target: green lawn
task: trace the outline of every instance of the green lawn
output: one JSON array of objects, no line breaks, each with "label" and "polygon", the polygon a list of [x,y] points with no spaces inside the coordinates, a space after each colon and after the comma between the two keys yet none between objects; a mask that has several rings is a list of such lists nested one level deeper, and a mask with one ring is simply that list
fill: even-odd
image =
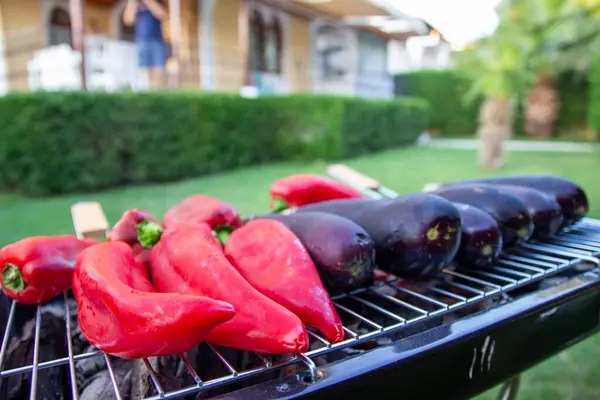
[{"label": "green lawn", "polygon": [[[325,162],[265,165],[177,183],[123,188],[98,193],[73,195],[46,199],[22,199],[11,195],[0,196],[0,246],[30,235],[68,233],[72,231],[69,210],[71,204],[78,201],[99,201],[103,206],[110,222],[114,223],[124,210],[131,207],[145,208],[160,218],[166,210],[190,194],[199,193],[217,197],[233,204],[245,215],[266,211],[268,204],[268,187],[276,179],[293,173],[324,173]],[[390,151],[347,161],[349,165],[380,180],[383,184],[401,193],[421,190],[425,183],[491,175],[476,168],[476,153],[471,151],[417,148],[410,148]],[[600,399],[600,334],[540,365],[525,374],[519,399]],[[588,194],[592,204],[590,216],[600,218],[600,186],[597,182],[596,171],[600,171],[600,154],[540,153],[514,152],[510,154],[506,166],[498,173],[507,174],[536,173],[548,173],[572,179],[583,186]],[[481,398],[493,398],[492,392]]]}]

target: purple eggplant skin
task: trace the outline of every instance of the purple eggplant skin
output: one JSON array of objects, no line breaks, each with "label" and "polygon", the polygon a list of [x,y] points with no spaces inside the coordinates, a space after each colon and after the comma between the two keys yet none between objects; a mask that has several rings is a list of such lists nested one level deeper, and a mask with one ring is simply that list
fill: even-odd
[{"label": "purple eggplant skin", "polygon": [[563,224],[564,219],[561,207],[554,197],[534,188],[524,186],[508,185],[498,185],[499,189],[508,193],[520,199],[528,208],[533,220],[534,230],[532,237],[537,240],[544,241],[557,234]]},{"label": "purple eggplant skin", "polygon": [[255,217],[254,219],[266,218],[280,221],[301,241],[315,263],[324,285],[330,294],[337,294],[372,285],[374,281],[375,247],[372,239],[364,229],[350,220],[337,215],[323,212],[304,212],[285,215],[277,214]]},{"label": "purple eggplant skin", "polygon": [[497,221],[501,231],[504,246],[510,246],[517,245],[526,241],[531,237],[534,229],[533,221],[528,209],[524,203],[514,196],[501,190],[495,186],[487,184],[465,184],[459,185],[444,186],[434,191],[428,193],[433,193],[453,202],[458,202],[467,204],[478,208],[488,213]]},{"label": "purple eggplant skin", "polygon": [[563,218],[561,229],[574,224],[587,215],[589,208],[589,202],[585,191],[578,185],[571,180],[556,176],[548,175],[519,175],[513,176],[494,177],[464,182],[479,182],[488,183],[496,185],[512,185],[532,188],[543,192],[553,197],[561,207]]},{"label": "purple eggplant skin", "polygon": [[453,204],[460,213],[462,230],[460,246],[455,259],[458,265],[466,267],[479,268],[484,268],[493,265],[499,257],[503,247],[502,234],[497,222],[491,215],[480,209],[467,204],[455,202]]},{"label": "purple eggplant skin", "polygon": [[420,276],[437,276],[443,268],[452,262],[459,248],[461,233],[460,214],[452,203],[438,196],[422,193],[405,194],[395,199],[382,199],[378,200],[356,199],[332,200],[300,207],[294,211],[300,213],[311,211],[329,212],[349,219],[361,226],[373,240],[375,244],[377,266],[386,272],[409,279]]}]

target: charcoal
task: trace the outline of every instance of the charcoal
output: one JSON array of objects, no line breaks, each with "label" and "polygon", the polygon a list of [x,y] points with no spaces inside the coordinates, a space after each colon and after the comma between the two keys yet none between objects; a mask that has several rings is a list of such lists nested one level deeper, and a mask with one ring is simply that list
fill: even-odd
[{"label": "charcoal", "polygon": [[[80,400],[111,400],[116,399],[114,388],[108,369],[102,369],[95,373],[83,383],[83,389],[80,389]],[[120,395],[123,400],[131,399],[130,394],[132,371],[132,361],[126,360],[116,359],[112,361],[113,370]]]},{"label": "charcoal", "polygon": [[[64,306],[59,303],[51,303],[41,307],[41,316],[39,346],[39,362],[49,361],[67,356]],[[60,400],[70,398],[69,375],[68,364],[55,367],[38,370],[37,387],[37,399]],[[11,338],[8,346],[3,369],[7,370],[32,364],[34,348],[35,318],[24,323],[21,334]],[[28,399],[31,385],[31,373],[24,373],[5,378],[0,381],[0,398],[9,400]]]}]

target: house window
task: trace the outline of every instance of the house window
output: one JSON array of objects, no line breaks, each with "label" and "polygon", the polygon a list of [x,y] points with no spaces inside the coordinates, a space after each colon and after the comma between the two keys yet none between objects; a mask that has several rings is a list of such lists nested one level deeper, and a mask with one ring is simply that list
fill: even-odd
[{"label": "house window", "polygon": [[387,74],[387,41],[373,34],[365,32],[360,32],[358,41],[359,47],[358,73],[362,75],[381,76]]},{"label": "house window", "polygon": [[335,27],[326,25],[321,27],[317,31],[317,41],[316,46],[317,50],[321,76],[325,79],[335,79],[343,76],[347,73],[348,63],[348,48],[345,36],[343,31]]},{"label": "house window", "polygon": [[65,43],[71,45],[72,45],[71,28],[71,21],[69,13],[61,7],[54,7],[50,13],[49,30],[49,45],[57,45]]},{"label": "house window", "polygon": [[276,73],[281,73],[282,41],[281,27],[278,19],[276,17],[272,24],[266,29],[265,52],[265,64],[267,72]]},{"label": "house window", "polygon": [[258,11],[254,11],[250,20],[250,38],[249,42],[250,48],[250,71],[264,71],[265,67],[264,60],[265,34],[265,25],[261,15]]},{"label": "house window", "polygon": [[274,18],[271,23],[267,23],[258,10],[252,13],[250,20],[250,37],[249,41],[250,63],[250,70],[254,72],[281,73],[282,69],[282,51],[283,45],[281,24],[278,18]]}]

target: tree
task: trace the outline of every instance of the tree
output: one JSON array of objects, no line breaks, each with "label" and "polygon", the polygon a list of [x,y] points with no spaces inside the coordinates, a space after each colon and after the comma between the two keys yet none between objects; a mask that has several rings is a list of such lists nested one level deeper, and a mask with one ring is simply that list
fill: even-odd
[{"label": "tree", "polygon": [[499,7],[500,24],[494,34],[475,43],[472,50],[458,57],[458,65],[474,79],[470,95],[484,95],[490,102],[493,98],[499,107],[506,107],[498,99],[514,98],[524,98],[525,131],[531,136],[546,137],[552,135],[560,106],[560,99],[554,84],[554,78],[559,74],[568,70],[586,74],[596,57],[596,49],[600,49],[600,26],[598,19],[600,15],[600,0],[505,0]]}]

